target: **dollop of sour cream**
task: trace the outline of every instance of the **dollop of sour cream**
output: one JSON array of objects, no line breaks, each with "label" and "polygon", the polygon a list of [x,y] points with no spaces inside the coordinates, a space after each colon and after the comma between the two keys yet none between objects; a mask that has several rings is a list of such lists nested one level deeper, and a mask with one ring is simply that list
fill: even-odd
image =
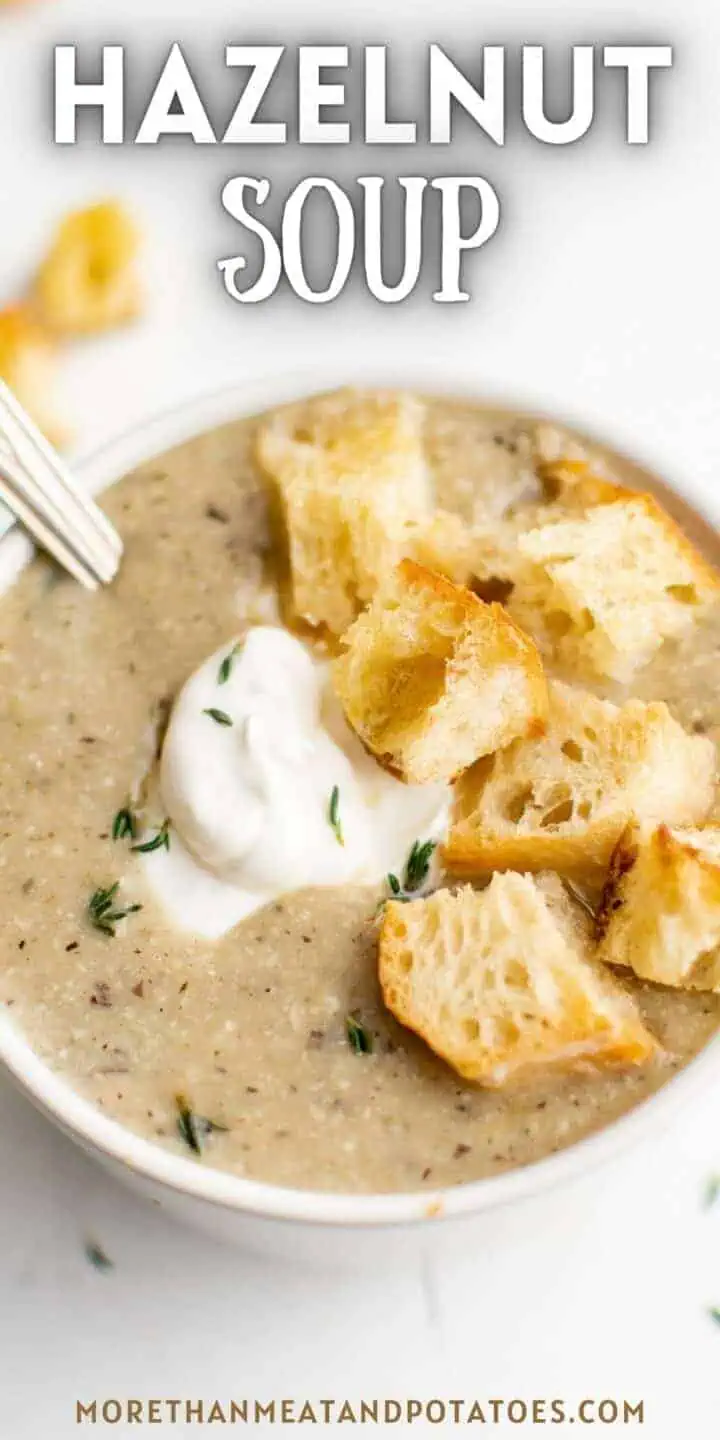
[{"label": "dollop of sour cream", "polygon": [[445,785],[407,786],[388,774],[367,754],[347,724],[329,685],[327,664],[317,660],[301,642],[279,627],[262,625],[213,654],[187,681],[173,708],[161,755],[160,790],[172,826],[170,847],[145,856],[146,874],[161,903],[177,926],[205,937],[216,938],[252,911],[287,892],[307,887],[379,883],[389,871],[401,873],[414,840],[439,839],[446,829],[450,793]]}]

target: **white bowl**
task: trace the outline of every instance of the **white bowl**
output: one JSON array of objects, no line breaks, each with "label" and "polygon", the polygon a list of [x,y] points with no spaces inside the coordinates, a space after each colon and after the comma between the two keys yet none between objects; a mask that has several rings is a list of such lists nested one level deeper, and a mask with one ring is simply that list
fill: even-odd
[{"label": "white bowl", "polygon": [[[441,1239],[467,1245],[467,1223],[480,1223],[490,1210],[528,1200],[579,1178],[626,1149],[665,1131],[683,1103],[720,1080],[720,1035],[676,1077],[623,1118],[574,1146],[538,1163],[488,1179],[434,1192],[380,1195],[336,1195],[283,1188],[231,1175],[173,1154],[131,1133],[83,1098],[38,1058],[6,1014],[0,1017],[0,1059],[18,1086],[51,1120],[117,1176],[178,1216],[215,1235],[267,1253],[324,1262],[340,1259],[362,1265],[395,1258]],[[313,372],[282,378],[272,377],[204,398],[142,426],[77,463],[92,491],[101,491],[141,463],[210,428],[310,392],[337,386],[339,376]],[[467,375],[447,376],[439,386],[436,373],[388,373],[387,366],[381,375],[352,371],[341,378],[346,383],[402,385],[430,392],[474,396]],[[12,583],[32,552],[22,533],[13,531],[0,542],[0,591]],[[532,412],[556,414],[552,398],[541,393],[522,397],[488,396],[486,389],[480,398]],[[627,436],[608,434],[606,424],[600,437],[618,449],[631,451]],[[593,415],[560,417],[592,432]],[[638,459],[657,471],[658,459],[650,445]],[[700,499],[685,480],[677,486],[698,509]]]}]

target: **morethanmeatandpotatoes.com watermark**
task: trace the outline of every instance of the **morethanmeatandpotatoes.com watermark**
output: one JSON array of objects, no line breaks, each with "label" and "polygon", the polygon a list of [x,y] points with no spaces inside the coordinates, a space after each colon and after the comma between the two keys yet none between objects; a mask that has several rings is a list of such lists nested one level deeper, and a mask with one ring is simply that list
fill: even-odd
[{"label": "morethanmeatandpotatoes.com watermark", "polygon": [[587,1398],[571,1401],[559,1398],[521,1398],[341,1399],[281,1398],[264,1401],[254,1397],[234,1400],[175,1398],[138,1399],[110,1397],[75,1401],[76,1425],[111,1427],[118,1425],[249,1426],[265,1425],[376,1426],[424,1424],[465,1426],[469,1425],[562,1426],[576,1423],[601,1427],[643,1425],[645,1420],[644,1401],[613,1398]]}]

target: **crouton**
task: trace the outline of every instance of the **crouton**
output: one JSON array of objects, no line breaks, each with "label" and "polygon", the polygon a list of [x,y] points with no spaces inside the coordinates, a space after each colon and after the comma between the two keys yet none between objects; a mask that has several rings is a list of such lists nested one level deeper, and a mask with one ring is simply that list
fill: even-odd
[{"label": "crouton", "polygon": [[658,1048],[627,991],[591,957],[579,923],[573,918],[556,876],[539,881],[527,874],[495,875],[487,888],[479,892],[465,886],[455,894],[445,888],[417,901],[386,903],[380,936],[379,972],[384,1002],[399,1021],[416,1032],[463,1077],[489,1087],[500,1087],[544,1067],[571,1069],[590,1066],[624,1067],[647,1062]]},{"label": "crouton", "polygon": [[54,388],[55,370],[55,345],[27,306],[18,304],[0,311],[0,375],[49,440],[56,445],[62,444],[66,437],[64,430],[53,411],[50,399]]},{"label": "crouton", "polygon": [[654,828],[631,823],[623,833],[615,849],[598,916],[599,958],[610,964],[628,967],[639,977],[668,986],[720,992],[720,827],[714,824],[703,828],[671,829],[665,825]]},{"label": "crouton", "polygon": [[403,560],[371,605],[343,637],[344,653],[333,663],[334,684],[348,721],[368,750],[388,769],[408,782],[448,781],[476,760],[521,735],[535,734],[542,729],[547,705],[547,690],[535,644],[515,626],[500,605],[485,603],[467,590],[410,560]]},{"label": "crouton", "polygon": [[313,626],[322,626],[339,636],[374,593],[380,577],[397,562],[399,537],[407,523],[428,520],[432,512],[432,491],[422,444],[423,407],[410,396],[342,391],[276,412],[260,429],[256,447],[260,462],[278,489],[287,531],[294,613]]},{"label": "crouton", "polygon": [[543,649],[564,664],[623,682],[650,660],[664,640],[682,636],[702,608],[720,599],[720,578],[651,496],[628,492],[610,503],[595,504],[582,515],[537,528],[517,536],[518,555],[529,564],[517,574],[511,605],[515,618],[535,635]]},{"label": "crouton", "polygon": [[41,319],[52,330],[62,335],[82,334],[106,330],[134,319],[141,309],[141,292],[135,268],[139,239],[135,225],[118,202],[106,202],[69,214],[60,226],[53,244],[37,275],[33,299]]},{"label": "crouton", "polygon": [[700,823],[708,814],[714,799],[715,748],[707,737],[688,735],[671,715],[664,702],[644,703],[633,698],[620,707],[574,687],[551,681],[547,730],[543,736],[517,741],[493,757],[474,766],[458,782],[445,861],[456,874],[477,874],[498,869],[537,871],[553,869],[569,877],[601,884],[619,835],[631,817],[676,825]]}]

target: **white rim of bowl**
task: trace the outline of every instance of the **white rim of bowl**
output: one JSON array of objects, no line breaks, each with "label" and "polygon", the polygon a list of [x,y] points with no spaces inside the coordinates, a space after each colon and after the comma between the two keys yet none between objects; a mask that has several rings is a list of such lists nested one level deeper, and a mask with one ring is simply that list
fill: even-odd
[{"label": "white rim of bowl", "polygon": [[[709,1083],[720,1079],[720,1034],[691,1063],[625,1116],[553,1156],[496,1176],[452,1187],[415,1192],[349,1195],[287,1188],[223,1172],[171,1152],[134,1134],[81,1096],[44,1062],[4,1014],[0,1018],[0,1060],[20,1089],[77,1142],[167,1190],[229,1210],[269,1220],[370,1228],[474,1215],[524,1200],[581,1177],[666,1127],[679,1110]],[[338,387],[338,371],[313,367],[302,373],[256,378],[192,400],[133,428],[92,453],[77,459],[76,467],[96,494],[136,467],[210,429],[302,396]],[[481,393],[465,372],[439,378],[432,367],[397,366],[394,372],[385,364],[382,371],[349,367],[343,384],[391,386],[468,399],[556,419],[593,433],[592,417],[560,413],[552,397],[542,393],[508,397],[483,384]],[[639,454],[626,435],[610,434],[604,421],[597,428],[597,438],[662,476],[658,458]],[[29,556],[25,537],[13,531],[0,542],[0,562],[15,574]],[[690,502],[712,524],[708,495]],[[684,483],[679,493],[688,494],[692,485]]]}]

